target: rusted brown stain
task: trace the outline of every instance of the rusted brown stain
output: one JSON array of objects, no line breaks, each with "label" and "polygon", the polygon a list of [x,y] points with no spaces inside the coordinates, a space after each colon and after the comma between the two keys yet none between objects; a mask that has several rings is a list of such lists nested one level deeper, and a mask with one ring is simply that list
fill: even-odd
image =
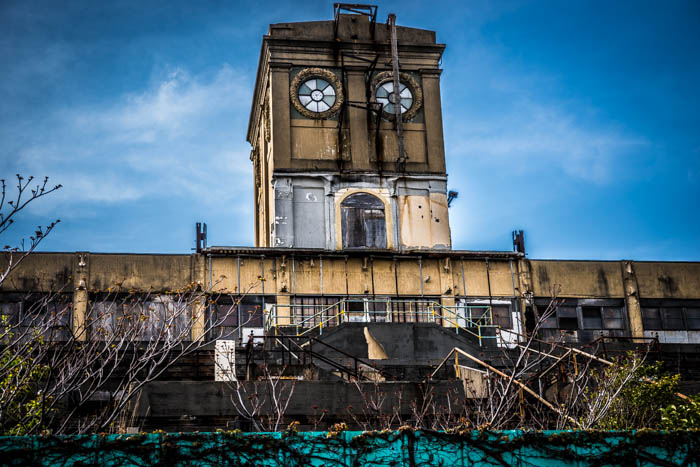
[{"label": "rusted brown stain", "polygon": [[603,268],[598,268],[597,279],[598,292],[602,297],[606,297],[610,295],[609,290],[609,284],[605,272]]},{"label": "rusted brown stain", "polygon": [[537,265],[537,276],[540,288],[540,289],[544,290],[548,289],[550,284],[550,280],[547,269],[545,265]]},{"label": "rusted brown stain", "polygon": [[660,289],[665,297],[671,297],[678,293],[679,289],[678,285],[675,280],[675,279],[667,275],[658,275],[658,281],[660,285]]}]

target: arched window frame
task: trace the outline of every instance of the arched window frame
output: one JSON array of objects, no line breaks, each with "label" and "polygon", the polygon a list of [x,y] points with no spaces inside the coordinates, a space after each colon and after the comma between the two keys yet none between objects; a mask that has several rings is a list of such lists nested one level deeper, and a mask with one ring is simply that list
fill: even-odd
[{"label": "arched window frame", "polygon": [[[389,249],[393,247],[391,215],[391,210],[389,205],[381,194],[372,191],[364,190],[353,190],[338,199],[336,207],[337,223],[336,221],[338,249],[370,249],[374,248],[381,249]],[[348,205],[348,201],[359,195],[368,195],[376,200],[377,203],[364,209],[372,211],[381,210],[383,215],[381,224],[374,223],[373,227],[377,228],[379,224],[384,232],[380,231],[380,241],[366,241],[360,245],[359,242],[351,242],[347,236],[348,232],[347,228],[349,220],[348,216],[352,210],[362,209],[361,206],[354,207]],[[367,240],[367,225],[363,223],[363,230],[366,240]],[[360,221],[369,220],[360,218]],[[372,226],[371,216],[369,222]]]}]

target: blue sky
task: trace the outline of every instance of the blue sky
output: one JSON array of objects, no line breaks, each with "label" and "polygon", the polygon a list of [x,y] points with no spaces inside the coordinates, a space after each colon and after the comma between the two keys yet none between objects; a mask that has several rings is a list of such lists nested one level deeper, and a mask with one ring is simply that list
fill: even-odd
[{"label": "blue sky", "polygon": [[[378,18],[395,11],[400,25],[437,30],[438,41],[448,45],[443,59],[442,92],[449,186],[461,194],[450,210],[453,248],[510,250],[510,231],[524,228],[530,258],[673,260],[700,260],[700,2],[647,2],[633,1],[381,2]],[[33,205],[1,241],[7,243],[58,217],[62,222],[41,247],[50,251],[71,251],[188,253],[194,242],[194,222],[203,221],[209,225],[209,245],[253,245],[252,172],[245,135],[261,39],[269,23],[332,19],[332,2],[313,1],[263,4],[223,2],[71,2],[5,1],[0,6],[0,173],[6,179],[18,172],[63,184],[65,188]]]}]

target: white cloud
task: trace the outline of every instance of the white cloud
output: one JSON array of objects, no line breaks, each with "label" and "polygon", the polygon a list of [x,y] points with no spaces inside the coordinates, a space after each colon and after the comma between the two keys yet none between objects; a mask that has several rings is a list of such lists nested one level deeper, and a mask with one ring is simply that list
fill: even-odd
[{"label": "white cloud", "polygon": [[649,144],[644,139],[628,136],[613,128],[591,128],[578,123],[574,115],[551,105],[520,99],[498,115],[462,118],[452,135],[460,135],[456,138],[449,138],[448,154],[478,160],[483,163],[490,164],[520,172],[540,169],[544,166],[557,169],[569,176],[597,183],[604,183],[614,179],[613,167],[622,158]]},{"label": "white cloud", "polygon": [[234,130],[246,121],[249,108],[251,78],[225,64],[216,72],[193,75],[181,68],[176,68],[145,91],[120,96],[114,102],[103,107],[82,108],[66,107],[55,112],[54,117],[45,127],[34,143],[22,149],[15,165],[24,173],[47,174],[66,187],[50,201],[37,209],[50,209],[53,204],[70,202],[75,208],[89,210],[85,203],[106,204],[122,203],[157,197],[188,197],[207,207],[228,201],[236,209],[233,200],[251,192],[250,169],[247,146],[241,132]]}]

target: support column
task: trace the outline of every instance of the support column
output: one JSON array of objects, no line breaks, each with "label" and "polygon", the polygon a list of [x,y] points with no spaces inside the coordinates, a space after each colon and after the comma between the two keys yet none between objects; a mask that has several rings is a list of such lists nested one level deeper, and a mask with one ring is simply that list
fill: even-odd
[{"label": "support column", "polygon": [[192,302],[192,317],[191,340],[196,341],[205,338],[206,316],[206,310],[207,306],[206,301],[206,295],[203,294]]},{"label": "support column", "polygon": [[74,291],[73,289],[72,330],[74,335],[78,341],[86,341],[88,337],[87,321],[88,305],[89,264],[89,253],[85,252],[79,252],[74,259],[73,268],[73,281]]},{"label": "support column", "polygon": [[526,310],[528,305],[532,305],[532,303],[528,303],[528,301],[534,298],[532,277],[529,260],[523,257],[515,263],[517,268],[518,286],[517,294],[519,302],[521,315],[522,330],[521,334],[525,336],[528,335],[526,317]]},{"label": "support column", "polygon": [[[192,318],[191,339],[195,341],[205,337],[207,299],[206,292],[199,292],[199,296],[192,302]],[[208,271],[209,266],[207,262],[207,257],[203,254],[195,254],[191,256],[192,269],[191,270],[191,282],[197,284],[197,289],[202,291],[207,290],[209,286]]]},{"label": "support column", "polygon": [[644,337],[644,332],[639,297],[638,284],[632,261],[621,261],[623,283],[626,307],[629,318],[630,333],[631,337]]},{"label": "support column", "polygon": [[442,70],[438,69],[427,69],[421,71],[424,105],[426,136],[427,162],[431,172],[442,172],[446,171],[445,160],[442,116],[440,92],[440,75]]},{"label": "support column", "polygon": [[[441,302],[444,307],[454,307],[456,302],[455,297],[455,286],[452,271],[453,264],[452,263],[452,258],[448,257],[438,259],[439,263],[439,272],[441,291]],[[444,320],[443,320],[442,325],[446,327],[451,325]]]},{"label": "support column", "polygon": [[[367,110],[352,106],[347,105],[351,144],[349,145],[352,157],[352,168],[355,170],[370,170],[369,142],[369,134],[367,124]],[[346,67],[347,79],[347,96],[348,102],[354,102],[361,103],[367,101],[365,79],[365,72],[364,68],[358,68]]]}]

